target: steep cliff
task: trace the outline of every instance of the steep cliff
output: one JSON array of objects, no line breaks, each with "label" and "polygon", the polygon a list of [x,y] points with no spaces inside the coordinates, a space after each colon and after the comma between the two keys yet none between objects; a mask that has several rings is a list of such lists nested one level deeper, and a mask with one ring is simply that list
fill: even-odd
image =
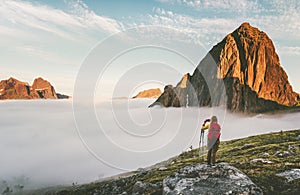
[{"label": "steep cliff", "polygon": [[54,88],[49,82],[40,77],[35,79],[32,86],[32,90],[36,92],[39,96],[40,98],[51,99],[56,99],[58,98]]},{"label": "steep cliff", "polygon": [[189,74],[185,74],[179,83],[174,87],[171,85],[169,85],[165,86],[164,91],[160,97],[152,104],[148,107],[151,107],[155,105],[162,105],[166,107],[176,107],[187,106],[188,102],[188,88],[190,75]]},{"label": "steep cliff", "polygon": [[132,97],[134,98],[158,98],[162,93],[162,91],[158,88],[154,88],[156,89],[150,89],[139,92],[136,96]]},{"label": "steep cliff", "polygon": [[34,95],[35,94],[31,94],[30,87],[28,83],[20,81],[11,77],[7,80],[2,80],[0,83],[0,99],[31,99]]},{"label": "steep cliff", "polygon": [[268,37],[266,33],[252,26],[248,23],[244,23],[233,32],[227,35],[221,42],[214,46],[200,63],[192,75],[188,79],[186,87],[187,95],[176,93],[177,87],[173,89],[174,94],[168,95],[168,91],[165,91],[157,101],[150,106],[158,104],[165,106],[163,97],[175,97],[172,99],[187,99],[188,103],[181,102],[180,106],[216,106],[226,104],[228,109],[233,111],[254,112],[262,112],[293,107],[299,103],[299,94],[294,92],[288,80],[288,76],[280,65],[279,58],[275,50],[272,40]]},{"label": "steep cliff", "polygon": [[0,83],[0,100],[7,99],[62,99],[69,98],[69,96],[58,94],[55,91],[54,87],[47,81],[40,77],[35,79],[32,86],[25,82],[22,82],[14,78],[10,78],[7,80],[2,80]]}]

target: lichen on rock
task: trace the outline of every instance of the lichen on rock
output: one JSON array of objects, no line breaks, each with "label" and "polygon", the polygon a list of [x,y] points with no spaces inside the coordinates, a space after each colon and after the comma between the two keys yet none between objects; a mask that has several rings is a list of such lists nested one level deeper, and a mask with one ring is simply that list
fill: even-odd
[{"label": "lichen on rock", "polygon": [[184,167],[172,175],[168,177],[163,180],[163,193],[167,195],[184,194],[195,194],[199,195],[204,194],[262,194],[262,190],[258,187],[243,173],[235,167],[231,166],[227,163],[220,163],[215,166],[209,166],[202,164],[189,165]]}]

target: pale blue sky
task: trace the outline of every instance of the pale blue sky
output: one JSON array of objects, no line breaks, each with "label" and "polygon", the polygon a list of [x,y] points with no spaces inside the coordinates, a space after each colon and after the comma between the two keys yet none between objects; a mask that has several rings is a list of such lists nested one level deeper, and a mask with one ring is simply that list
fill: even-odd
[{"label": "pale blue sky", "polygon": [[[0,7],[0,79],[6,79],[11,76],[30,82],[37,76],[41,76],[52,82],[58,91],[72,95],[75,79],[81,64],[92,48],[100,41],[113,34],[131,28],[148,25],[155,25],[173,28],[188,36],[197,44],[201,44],[208,50],[241,24],[246,21],[267,33],[273,41],[280,58],[281,64],[286,71],[295,91],[300,92],[300,79],[297,67],[300,57],[300,12],[300,2],[296,0],[292,1],[269,1],[265,0],[259,1],[237,0],[203,0],[199,1],[185,0],[113,0],[109,1],[103,0],[32,0],[28,1],[8,0],[0,0]],[[187,71],[192,72],[192,68],[179,68],[183,74]],[[169,78],[164,81],[162,75],[161,82],[172,82]],[[172,85],[177,83],[178,78],[174,78]]]}]

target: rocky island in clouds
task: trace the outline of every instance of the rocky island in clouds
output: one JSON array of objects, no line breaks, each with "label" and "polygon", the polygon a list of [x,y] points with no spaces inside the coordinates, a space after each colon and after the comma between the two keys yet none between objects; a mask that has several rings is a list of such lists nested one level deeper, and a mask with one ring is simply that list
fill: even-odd
[{"label": "rocky island in clouds", "polygon": [[[66,0],[0,0],[0,32],[1,36],[0,109],[2,113],[0,120],[0,166],[0,194],[190,194],[299,194],[300,178],[300,111],[299,97],[300,87],[299,66],[300,52],[300,1],[206,0],[170,0],[118,1]],[[201,123],[213,115],[217,116],[221,129],[221,140],[216,166],[206,166],[207,147],[200,147]],[[57,90],[74,96],[73,100],[60,101],[61,96]],[[147,90],[138,94],[137,89],[149,89],[157,86],[164,92]],[[147,108],[157,99],[153,105],[159,104],[165,107]],[[207,130],[201,143],[207,142]],[[34,80],[32,75],[43,76]]]},{"label": "rocky island in clouds", "polygon": [[158,98],[162,93],[162,91],[158,88],[154,88],[156,89],[150,89],[139,92],[138,94],[131,98],[134,98],[132,99],[137,98]]},{"label": "rocky island in clouds", "polygon": [[64,95],[56,92],[54,88],[49,81],[45,80],[44,79],[40,77],[35,79],[31,87],[29,83],[20,81],[12,77],[6,80],[2,80],[0,83],[0,100],[11,99],[66,99],[70,98],[70,96]]},{"label": "rocky island in clouds", "polygon": [[[223,103],[221,98],[217,99],[224,93],[227,98],[227,108],[232,111],[251,112],[264,112],[290,108],[299,108],[300,98],[299,94],[294,91],[288,80],[288,77],[281,65],[273,43],[266,33],[252,26],[248,23],[244,23],[234,31],[226,36],[222,41],[213,47],[200,63],[192,75],[186,74],[182,80],[174,88],[170,85],[166,86],[163,93],[150,107],[156,105],[160,105],[168,107],[194,106],[218,106]],[[207,78],[212,78],[213,82],[210,87],[206,84]],[[218,97],[213,100],[212,97]]]}]

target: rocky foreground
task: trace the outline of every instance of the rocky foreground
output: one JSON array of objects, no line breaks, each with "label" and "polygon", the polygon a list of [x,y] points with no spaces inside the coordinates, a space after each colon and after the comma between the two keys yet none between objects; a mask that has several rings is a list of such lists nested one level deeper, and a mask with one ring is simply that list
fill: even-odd
[{"label": "rocky foreground", "polygon": [[210,167],[205,164],[205,153],[201,153],[199,158],[199,149],[195,149],[181,154],[175,157],[147,168],[139,169],[135,171],[92,183],[83,185],[75,185],[67,187],[54,187],[31,192],[23,192],[20,194],[108,194],[263,194],[298,194],[300,187],[300,130],[295,130],[254,136],[246,138],[222,142],[218,154],[218,165]]},{"label": "rocky foreground", "polygon": [[163,180],[163,193],[168,195],[179,194],[244,194],[262,194],[262,190],[253,183],[246,175],[236,168],[226,163],[220,163],[213,167],[203,164],[189,165],[182,168],[179,171]]}]

